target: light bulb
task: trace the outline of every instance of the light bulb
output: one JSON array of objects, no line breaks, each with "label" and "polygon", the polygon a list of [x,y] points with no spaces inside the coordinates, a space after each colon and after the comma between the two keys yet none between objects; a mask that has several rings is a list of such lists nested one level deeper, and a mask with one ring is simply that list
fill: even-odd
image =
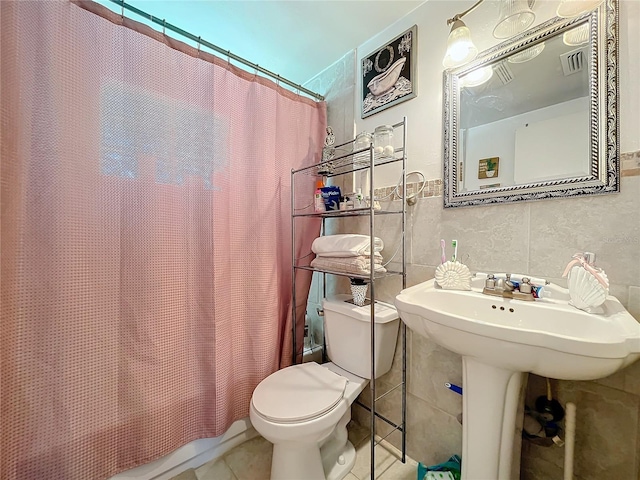
[{"label": "light bulb", "polygon": [[456,20],[453,24],[447,43],[447,51],[443,63],[443,67],[450,68],[460,66],[476,58],[478,51],[471,39],[470,31],[461,20]]}]

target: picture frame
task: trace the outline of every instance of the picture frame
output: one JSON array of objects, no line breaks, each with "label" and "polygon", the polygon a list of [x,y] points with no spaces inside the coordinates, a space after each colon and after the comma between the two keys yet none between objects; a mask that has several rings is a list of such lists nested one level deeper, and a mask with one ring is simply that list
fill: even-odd
[{"label": "picture frame", "polygon": [[479,179],[495,178],[499,176],[499,157],[490,157],[490,158],[479,159],[478,178]]},{"label": "picture frame", "polygon": [[363,58],[361,62],[362,88],[361,118],[365,118],[390,107],[411,99],[417,96],[416,66],[417,58],[417,24],[404,32]]}]

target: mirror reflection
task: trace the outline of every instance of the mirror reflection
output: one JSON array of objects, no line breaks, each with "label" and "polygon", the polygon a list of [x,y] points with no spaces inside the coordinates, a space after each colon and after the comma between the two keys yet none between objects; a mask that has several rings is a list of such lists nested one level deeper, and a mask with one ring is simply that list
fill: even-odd
[{"label": "mirror reflection", "polygon": [[459,77],[460,101],[458,156],[460,168],[463,173],[458,180],[458,191],[469,191],[572,177],[582,177],[590,174],[589,148],[589,77],[590,63],[587,21],[561,34],[534,44],[495,62],[474,69]]}]

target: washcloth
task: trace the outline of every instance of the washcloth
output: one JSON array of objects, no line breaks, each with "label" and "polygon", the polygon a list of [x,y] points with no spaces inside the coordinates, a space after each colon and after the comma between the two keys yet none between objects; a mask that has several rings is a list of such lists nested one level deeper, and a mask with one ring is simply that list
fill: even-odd
[{"label": "washcloth", "polygon": [[[311,262],[310,267],[321,270],[325,270],[342,273],[347,273],[359,275],[370,275],[370,257],[366,256],[357,256],[355,257],[317,257]],[[376,273],[383,273],[387,271],[382,265],[382,257],[375,256],[374,259]]]},{"label": "washcloth", "polygon": [[[312,250],[317,256],[324,257],[354,257],[371,254],[370,236],[357,234],[340,234],[336,235],[329,235],[320,237],[315,239],[312,245]],[[373,252],[379,252],[383,250],[384,245],[382,240],[378,237],[374,237]]]},{"label": "washcloth", "polygon": [[429,473],[428,471],[424,477],[424,480],[454,480],[455,478],[452,474],[452,473],[444,471],[440,472],[430,471]]}]

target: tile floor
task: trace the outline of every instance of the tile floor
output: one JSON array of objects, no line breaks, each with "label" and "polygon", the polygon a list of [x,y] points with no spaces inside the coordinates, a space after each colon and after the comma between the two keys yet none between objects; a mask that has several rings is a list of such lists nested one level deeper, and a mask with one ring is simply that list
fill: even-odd
[{"label": "tile floor", "polygon": [[[196,469],[184,472],[171,480],[269,480],[269,475],[271,464],[272,444],[259,436],[236,447],[228,452],[222,457],[214,460]],[[407,457],[406,463],[401,463],[399,452],[392,447],[386,448],[380,444],[376,449],[376,461],[375,478],[381,480],[416,480],[417,463]],[[355,423],[351,422],[348,429],[349,439],[356,448],[357,453],[356,462],[350,473],[343,480],[370,480],[370,446],[369,431]]]}]

